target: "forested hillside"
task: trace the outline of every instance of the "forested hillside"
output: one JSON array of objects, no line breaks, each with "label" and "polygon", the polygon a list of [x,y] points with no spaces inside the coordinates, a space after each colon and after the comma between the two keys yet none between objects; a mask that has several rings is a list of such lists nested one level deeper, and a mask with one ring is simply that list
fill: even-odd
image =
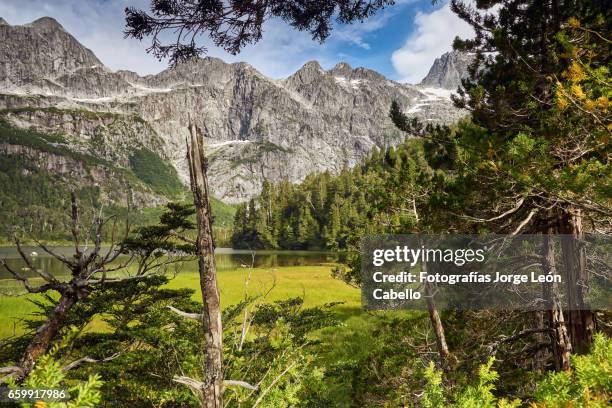
[{"label": "forested hillside", "polygon": [[238,206],[234,220],[234,233],[232,239],[235,247],[259,249],[317,249],[340,250],[353,249],[364,234],[387,233],[410,233],[413,220],[411,201],[407,197],[405,211],[394,211],[387,204],[393,197],[400,200],[406,189],[416,183],[422,184],[430,182],[433,171],[425,157],[426,144],[420,139],[408,138],[403,144],[380,151],[376,148],[363,163],[353,168],[345,168],[337,175],[332,175],[328,172],[311,174],[301,184],[292,184],[287,181],[277,184],[265,182],[262,187],[262,195]]},{"label": "forested hillside", "polygon": [[[6,241],[16,229],[35,239],[61,241],[69,239],[69,218],[66,211],[70,204],[70,192],[75,190],[88,216],[100,210],[107,214],[116,214],[119,225],[124,225],[127,219],[133,226],[155,223],[163,211],[162,205],[168,201],[185,199],[186,188],[179,180],[175,169],[146,147],[138,148],[128,155],[129,165],[125,167],[97,156],[71,148],[65,136],[60,133],[47,133],[17,128],[0,119],[0,203],[0,242]],[[227,230],[232,224],[234,208],[217,200],[212,200],[218,227]],[[103,240],[110,240],[111,225],[103,230]],[[228,232],[222,232],[224,238]]]}]

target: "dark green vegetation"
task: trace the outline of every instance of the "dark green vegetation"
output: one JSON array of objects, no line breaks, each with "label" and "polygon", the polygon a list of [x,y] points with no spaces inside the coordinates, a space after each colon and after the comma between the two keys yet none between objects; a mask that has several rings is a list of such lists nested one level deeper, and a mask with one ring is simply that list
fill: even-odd
[{"label": "dark green vegetation", "polygon": [[[160,197],[162,201],[182,198],[187,190],[179,180],[175,169],[150,150],[145,148],[138,149],[130,156],[130,168],[119,167],[98,157],[71,149],[62,134],[47,134],[25,129],[14,128],[0,119],[0,145],[2,149],[0,160],[0,241],[5,243],[15,227],[24,232],[26,241],[29,237],[50,241],[64,241],[69,239],[68,214],[70,191],[75,191],[89,215],[101,207],[106,215],[117,214],[118,229],[123,230],[127,216],[133,226],[155,223],[164,208],[146,207],[135,208],[132,198],[129,214],[127,209],[128,197],[144,193],[145,206],[148,198]],[[213,198],[212,206],[220,242],[226,244],[235,208]],[[104,241],[110,240],[112,227],[108,226],[104,231]],[[104,174],[100,180],[92,174]],[[4,149],[16,149],[11,152]]]},{"label": "dark green vegetation", "polygon": [[[351,254],[349,264],[335,270],[337,276],[354,285],[360,285],[358,244],[361,236],[371,233],[440,233],[565,234],[564,243],[541,250],[540,267],[549,269],[562,262],[566,269],[562,280],[570,292],[588,280],[592,262],[578,244],[585,232],[609,234],[612,170],[609,163],[612,120],[610,113],[610,15],[605,3],[597,1],[553,2],[510,1],[506,2],[477,2],[482,11],[453,0],[453,11],[475,28],[476,39],[455,42],[455,48],[474,53],[475,63],[454,100],[457,106],[471,110],[470,118],[454,127],[426,125],[406,116],[399,105],[392,104],[389,115],[398,128],[413,138],[396,147],[374,152],[362,165],[333,177],[328,174],[311,175],[302,185],[264,185],[262,196],[236,210],[234,241],[248,247],[315,248],[347,249]],[[542,285],[542,297],[548,308],[543,312],[437,312],[434,301],[430,308],[432,340],[415,339],[415,332],[429,332],[404,317],[392,322],[387,334],[380,327],[371,341],[365,365],[337,373],[339,378],[352,376],[354,406],[491,407],[533,406],[548,407],[609,407],[611,392],[609,312],[590,310],[585,300],[588,289],[581,289],[569,299],[570,307],[560,307],[558,288]],[[488,15],[487,7],[499,3],[500,9]],[[396,355],[407,344],[406,355]]]},{"label": "dark green vegetation", "polygon": [[131,169],[137,177],[150,186],[156,192],[162,194],[167,197],[176,197],[181,193],[185,191],[184,185],[180,182],[175,168],[171,165],[163,161],[157,154],[146,148],[142,148],[133,152],[129,159]]},{"label": "dark green vegetation", "polygon": [[[205,33],[211,37],[216,45],[233,54],[238,53],[245,45],[258,41],[262,35],[262,26],[268,19],[275,18],[281,19],[298,29],[309,32],[315,40],[324,41],[333,29],[333,20],[343,23],[351,23],[364,20],[385,7],[395,3],[391,0],[376,0],[365,2],[361,0],[328,0],[324,4],[296,2],[287,2],[283,0],[274,0],[263,2],[248,0],[237,3],[228,3],[218,0],[197,2],[185,1],[161,0],[152,2],[150,10],[145,11],[132,7],[126,8],[126,35],[141,40],[146,37],[153,37],[149,51],[159,58],[168,58],[173,65],[207,53],[207,48],[199,46],[194,37],[199,33]],[[182,21],[184,33],[177,34],[173,31],[176,27],[177,21]],[[167,30],[172,31],[169,41],[162,34]],[[197,14],[203,18],[194,18]]]},{"label": "dark green vegetation", "polygon": [[0,120],[0,143],[4,144],[25,146],[41,152],[50,153],[68,157],[75,160],[81,161],[89,165],[104,164],[110,164],[101,159],[85,154],[71,150],[66,144],[67,142],[64,136],[60,134],[46,134],[31,130],[17,128],[10,126],[5,120]]},{"label": "dark green vegetation", "polygon": [[384,151],[375,150],[362,164],[351,169],[344,169],[337,175],[326,173],[309,175],[302,184],[291,184],[287,181],[276,185],[265,181],[260,196],[246,204],[239,205],[235,215],[233,241],[235,247],[242,248],[322,249],[341,250],[355,248],[359,238],[365,234],[384,233],[399,233],[407,230],[414,220],[411,211],[412,201],[405,202],[405,211],[391,212],[386,202],[393,197],[400,199],[406,187],[433,172],[426,160],[422,139],[407,139],[404,143]]}]

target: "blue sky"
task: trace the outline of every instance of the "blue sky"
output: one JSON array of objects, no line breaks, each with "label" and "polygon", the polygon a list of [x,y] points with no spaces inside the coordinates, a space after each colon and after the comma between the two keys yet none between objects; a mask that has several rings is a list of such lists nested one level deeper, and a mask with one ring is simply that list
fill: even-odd
[{"label": "blue sky", "polygon": [[[450,45],[456,34],[462,37],[472,36],[471,29],[451,13],[445,0],[433,7],[430,0],[396,0],[396,4],[362,23],[337,26],[328,40],[323,45],[311,40],[309,34],[296,31],[282,21],[273,20],[266,23],[263,41],[247,47],[238,56],[232,56],[211,45],[208,38],[202,36],[201,43],[208,46],[210,55],[219,57],[229,62],[246,61],[266,75],[275,78],[288,76],[309,60],[318,60],[324,68],[330,68],[342,60],[355,67],[362,66],[376,70],[392,79],[413,83],[418,82],[426,73],[436,57],[451,49]],[[123,10],[127,5],[146,9],[150,0],[0,0],[0,15],[11,24],[24,24],[43,16],[50,16],[55,18],[82,43],[94,51],[104,64],[113,69],[128,69],[143,74],[157,73],[167,66],[165,61],[159,61],[144,52],[147,44],[123,38]]]}]

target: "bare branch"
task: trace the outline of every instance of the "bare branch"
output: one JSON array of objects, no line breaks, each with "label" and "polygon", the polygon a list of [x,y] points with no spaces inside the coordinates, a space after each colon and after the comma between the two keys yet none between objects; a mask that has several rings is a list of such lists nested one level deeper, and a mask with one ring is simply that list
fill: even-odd
[{"label": "bare branch", "polygon": [[16,280],[21,282],[25,288],[29,293],[40,293],[45,292],[52,289],[60,291],[62,286],[59,282],[55,281],[46,284],[38,287],[33,287],[30,282],[27,278],[16,271],[9,266],[5,259],[0,259],[0,262],[15,279]]},{"label": "bare branch", "polygon": [[98,363],[110,361],[116,358],[122,354],[120,353],[116,353],[108,357],[101,359],[94,359],[90,357],[84,357],[74,361],[62,367],[61,371],[65,372],[78,367],[86,363]]},{"label": "bare branch", "polygon": [[197,394],[201,394],[204,383],[186,376],[175,376],[172,381],[182,384],[187,385],[191,390]]},{"label": "bare branch", "polygon": [[174,230],[172,230],[168,232],[173,236],[187,243],[195,245],[196,243],[196,241]]},{"label": "bare branch", "polygon": [[62,255],[58,254],[54,252],[41,242],[35,239],[34,238],[34,242],[42,249],[47,253],[58,260],[63,263],[70,268],[74,268],[75,264]]},{"label": "bare branch", "polygon": [[521,207],[525,201],[525,197],[521,197],[521,198],[514,206],[514,207],[498,215],[488,219],[478,218],[467,216],[462,215],[461,217],[467,219],[477,222],[487,223],[499,220],[504,218],[518,211]]},{"label": "bare branch", "polygon": [[538,209],[532,209],[529,213],[528,215],[519,225],[512,233],[511,235],[515,235],[519,234],[522,229],[530,222],[533,217],[538,211]]},{"label": "bare branch", "polygon": [[79,210],[75,192],[73,190],[71,193],[71,233],[73,238],[76,258],[80,261],[82,257],[82,252],[79,245],[80,239],[79,216]]},{"label": "bare branch", "polygon": [[239,386],[253,391],[258,390],[258,386],[254,386],[244,381],[236,380],[223,380],[223,385],[227,387],[232,386]]},{"label": "bare branch", "polygon": [[27,265],[29,269],[36,273],[48,282],[52,283],[56,283],[58,281],[52,275],[42,270],[37,269],[29,258],[22,249],[20,240],[16,235],[14,238],[16,245],[18,251],[21,257]]},{"label": "bare branch", "polygon": [[182,311],[181,310],[169,305],[167,308],[174,312],[176,314],[189,319],[198,321],[202,321],[202,314],[194,313],[190,313]]},{"label": "bare branch", "polygon": [[498,348],[501,344],[506,343],[513,342],[522,338],[533,334],[546,333],[553,331],[553,329],[549,328],[536,328],[534,329],[527,329],[510,336],[502,336],[496,341],[492,343],[487,346],[490,354],[494,354]]},{"label": "bare branch", "polygon": [[8,379],[22,374],[23,371],[21,367],[15,366],[8,366],[4,367],[0,367],[0,374],[7,374],[0,378],[0,384],[1,384],[5,383]]}]

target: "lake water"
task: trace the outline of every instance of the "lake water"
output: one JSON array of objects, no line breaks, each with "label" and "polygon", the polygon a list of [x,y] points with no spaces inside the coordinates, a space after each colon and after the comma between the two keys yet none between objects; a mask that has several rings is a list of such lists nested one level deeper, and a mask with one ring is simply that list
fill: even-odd
[{"label": "lake water", "polygon": [[[316,251],[259,251],[237,250],[229,248],[217,248],[215,256],[218,273],[240,267],[247,267],[251,266],[269,268],[288,266],[303,266],[329,264],[342,261],[341,254]],[[24,247],[24,252],[29,255],[34,251],[38,254],[30,257],[35,267],[51,273],[56,276],[68,275],[68,271],[62,263],[44,252],[41,248],[34,247]],[[26,264],[20,257],[16,249],[12,247],[0,248],[0,258],[5,259],[11,268],[19,271],[26,276],[34,276],[35,272],[27,270]],[[51,247],[54,252],[68,256],[74,253],[74,247]],[[12,276],[4,267],[0,265],[0,286],[3,280],[12,280]],[[196,270],[195,265],[185,265],[185,270],[192,271]],[[103,248],[102,254],[106,253]]]}]

